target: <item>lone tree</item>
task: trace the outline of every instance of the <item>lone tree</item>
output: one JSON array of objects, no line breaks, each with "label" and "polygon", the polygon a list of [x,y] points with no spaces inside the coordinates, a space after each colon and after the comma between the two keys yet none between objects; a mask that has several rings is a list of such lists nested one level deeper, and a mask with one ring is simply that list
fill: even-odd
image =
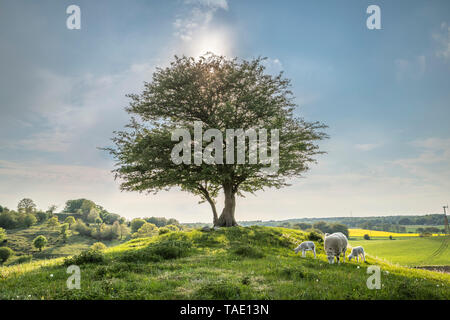
[{"label": "lone tree", "polygon": [[31,213],[35,211],[36,209],[36,204],[32,201],[34,200],[27,198],[23,198],[25,199],[20,200],[18,204],[18,211],[20,212]]},{"label": "lone tree", "polygon": [[[122,179],[121,190],[154,193],[176,187],[199,196],[211,206],[214,226],[237,226],[235,218],[236,197],[246,192],[254,193],[267,187],[281,188],[289,185],[286,180],[297,177],[309,169],[308,165],[315,161],[314,156],[321,152],[315,142],[328,137],[322,131],[326,126],[317,122],[307,122],[294,115],[295,102],[290,87],[290,81],[281,74],[274,76],[265,73],[264,58],[258,58],[250,61],[225,58],[209,53],[197,59],[190,57],[176,57],[169,67],[156,69],[151,82],[145,84],[142,94],[130,94],[131,102],[126,109],[132,118],[125,131],[116,132],[113,141],[116,147],[104,148],[116,159],[115,177]],[[197,165],[192,161],[175,164],[171,157],[172,149],[180,142],[171,140],[175,128],[187,128],[193,137],[195,121],[202,122],[203,132],[209,129],[217,129],[225,138],[227,129],[242,129],[248,138],[250,130],[267,129],[267,140],[271,139],[271,129],[279,129],[279,166],[277,172],[266,173],[267,163],[260,161],[256,164],[249,164],[249,148],[245,148],[245,163],[205,164]],[[220,145],[225,155],[227,142],[234,150],[233,158],[241,151],[237,149],[239,137],[235,136]],[[224,207],[219,217],[216,207],[216,199],[222,189],[225,199]],[[208,146],[204,135],[201,146],[204,161]],[[195,150],[195,143],[190,142],[188,147]],[[211,136],[212,144],[218,139]],[[245,145],[251,142],[247,139]]]},{"label": "lone tree", "polygon": [[42,235],[38,235],[33,241],[33,245],[41,251],[42,251],[42,248],[46,246],[48,242],[45,236]]}]

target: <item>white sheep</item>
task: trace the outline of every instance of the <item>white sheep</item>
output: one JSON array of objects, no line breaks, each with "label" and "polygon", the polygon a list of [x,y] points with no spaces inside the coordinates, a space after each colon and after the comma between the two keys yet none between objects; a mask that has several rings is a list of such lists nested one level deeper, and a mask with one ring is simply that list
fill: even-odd
[{"label": "white sheep", "polygon": [[345,255],[347,248],[348,241],[346,236],[340,232],[335,233],[331,234],[326,233],[324,241],[324,247],[328,260],[330,264],[334,263],[334,257],[338,258],[337,259],[338,263],[340,263],[340,255],[343,254],[343,260],[345,263]]},{"label": "white sheep", "polygon": [[296,248],[294,250],[296,254],[300,251],[302,251],[302,257],[305,257],[306,253],[306,251],[313,251],[314,255],[314,258],[316,258],[315,244],[311,241],[306,241],[304,242],[303,242]]},{"label": "white sheep", "polygon": [[351,259],[355,257],[356,257],[357,262],[359,262],[359,256],[362,255],[364,262],[366,262],[365,255],[365,253],[363,247],[360,246],[352,248],[351,254],[348,257],[349,261],[353,260]]}]

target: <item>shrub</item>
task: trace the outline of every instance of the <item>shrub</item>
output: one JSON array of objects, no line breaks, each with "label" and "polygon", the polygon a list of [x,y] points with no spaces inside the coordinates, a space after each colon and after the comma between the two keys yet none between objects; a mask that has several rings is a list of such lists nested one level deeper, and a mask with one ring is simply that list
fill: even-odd
[{"label": "shrub", "polygon": [[321,233],[315,230],[311,230],[307,235],[307,240],[312,241],[314,241],[323,242],[323,238]]},{"label": "shrub", "polygon": [[169,228],[165,227],[161,227],[160,229],[159,227],[159,235],[165,234],[170,232],[171,230]]},{"label": "shrub", "polygon": [[265,257],[265,254],[259,249],[253,247],[247,246],[241,246],[237,247],[232,250],[234,254],[238,255],[242,257],[251,258],[255,258],[257,259]]},{"label": "shrub", "polygon": [[168,224],[170,225],[166,225],[165,227],[172,231],[179,231],[180,229],[179,227],[173,224]]},{"label": "shrub", "polygon": [[41,211],[37,211],[36,214],[36,216],[39,222],[42,222],[48,219],[48,214],[45,212]]},{"label": "shrub", "polygon": [[59,222],[57,217],[53,217],[49,219],[48,218],[47,225],[51,227],[55,227],[59,226]]},{"label": "shrub", "polygon": [[24,219],[23,222],[24,226],[28,228],[37,223],[37,218],[32,214],[27,214]]},{"label": "shrub", "polygon": [[7,239],[7,235],[5,230],[4,229],[0,227],[0,243],[1,243],[5,240]]},{"label": "shrub", "polygon": [[363,238],[366,240],[370,240],[370,236],[368,234],[364,234]]},{"label": "shrub", "polygon": [[33,245],[41,251],[42,251],[42,249],[48,242],[46,238],[42,235],[38,235],[33,241]]},{"label": "shrub", "polygon": [[7,261],[10,257],[12,254],[13,256],[13,250],[7,247],[0,247],[0,263],[2,264]]},{"label": "shrub", "polygon": [[91,236],[92,232],[91,228],[88,227],[83,221],[79,220],[77,220],[75,224],[72,225],[72,229],[77,232],[81,235],[86,236]]},{"label": "shrub", "polygon": [[68,224],[70,226],[71,226],[76,222],[74,217],[72,216],[68,216],[65,220],[64,222]]},{"label": "shrub", "polygon": [[174,240],[164,240],[153,245],[152,251],[157,255],[158,255],[165,259],[172,259],[184,257],[189,255],[192,245],[190,242]]},{"label": "shrub", "polygon": [[138,231],[146,222],[145,220],[137,218],[136,218],[131,221],[131,230],[133,233]]},{"label": "shrub", "polygon": [[147,237],[151,237],[158,234],[158,227],[155,225],[154,224],[145,222],[138,230],[138,231],[133,234],[133,238],[140,238]]},{"label": "shrub", "polygon": [[101,242],[97,242],[95,243],[91,246],[92,251],[93,250],[102,251],[106,249],[107,247],[106,245]]},{"label": "shrub", "polygon": [[389,235],[389,239],[392,240],[393,240],[393,239],[392,235]]},{"label": "shrub", "polygon": [[95,250],[89,249],[82,252],[81,253],[70,258],[65,259],[64,264],[65,266],[76,265],[89,264],[87,263],[96,264],[100,264],[105,262],[105,258],[102,252]]}]

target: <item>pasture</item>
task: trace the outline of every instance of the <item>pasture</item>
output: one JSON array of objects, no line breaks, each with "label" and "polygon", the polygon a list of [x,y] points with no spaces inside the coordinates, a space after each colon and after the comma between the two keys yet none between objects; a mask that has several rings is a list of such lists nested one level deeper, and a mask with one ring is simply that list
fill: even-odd
[{"label": "pasture", "polygon": [[[313,260],[311,252],[303,259],[292,250],[302,241],[307,240],[307,234],[303,231],[282,228],[253,226],[226,228],[205,232],[197,230],[173,232],[149,238],[135,239],[95,254],[79,255],[65,263],[62,258],[12,266],[0,267],[0,299],[233,299],[446,299],[450,299],[450,275],[431,271],[411,269],[394,265],[369,256],[366,263],[327,264],[322,242],[316,242],[318,258]],[[81,270],[81,290],[69,290],[66,286],[68,275],[66,269],[69,264],[77,264]],[[381,267],[382,288],[378,290],[367,289],[367,268],[370,264]]]},{"label": "pasture", "polygon": [[372,257],[383,259],[391,263],[407,266],[418,266],[441,265],[450,265],[450,250],[447,245],[446,249],[441,251],[439,255],[433,256],[432,255],[441,245],[445,241],[449,242],[449,237],[442,236],[424,237],[407,237],[395,236],[395,240],[391,240],[384,238],[373,237],[369,240],[350,238],[349,242],[351,246],[363,246],[366,253]]}]

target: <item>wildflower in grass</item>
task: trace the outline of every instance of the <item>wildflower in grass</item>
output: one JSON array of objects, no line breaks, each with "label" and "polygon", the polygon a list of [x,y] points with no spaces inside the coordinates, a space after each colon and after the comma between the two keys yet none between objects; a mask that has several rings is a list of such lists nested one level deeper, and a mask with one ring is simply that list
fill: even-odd
[{"label": "wildflower in grass", "polygon": [[51,279],[53,276],[53,274],[50,274]]}]

